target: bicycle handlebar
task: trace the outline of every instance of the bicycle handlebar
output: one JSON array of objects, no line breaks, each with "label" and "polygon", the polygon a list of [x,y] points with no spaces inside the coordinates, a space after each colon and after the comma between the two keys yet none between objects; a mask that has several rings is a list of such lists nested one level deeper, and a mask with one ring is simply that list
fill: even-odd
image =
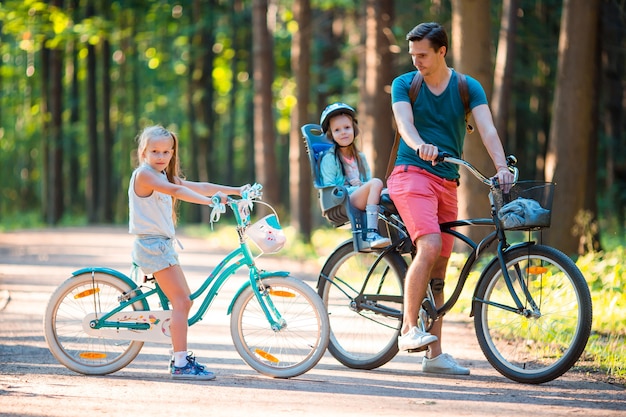
[{"label": "bicycle handlebar", "polygon": [[[445,152],[440,152],[435,160],[437,162],[447,162],[463,166],[467,169],[478,179],[485,184],[493,188],[497,186],[497,179],[492,177],[487,177],[476,168],[468,162],[462,159],[454,157],[450,154]],[[514,176],[513,184],[517,183],[519,176],[519,169],[515,166],[517,162],[517,158],[513,155],[509,155],[506,159],[507,163],[507,167]]]},{"label": "bicycle handlebar", "polygon": [[240,198],[233,198],[228,196],[225,205],[218,196],[213,196],[211,205],[212,209],[210,217],[210,223],[212,224],[219,221],[221,214],[226,213],[226,204],[228,204],[234,209],[233,205],[240,207],[246,207],[251,210],[253,204],[253,200],[261,199],[263,193],[261,191],[263,187],[261,184],[256,183],[243,191]]}]

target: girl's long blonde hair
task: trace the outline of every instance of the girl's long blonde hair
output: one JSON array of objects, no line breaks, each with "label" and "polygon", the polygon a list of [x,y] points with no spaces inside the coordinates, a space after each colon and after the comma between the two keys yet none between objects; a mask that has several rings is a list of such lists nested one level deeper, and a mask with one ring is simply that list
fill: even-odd
[{"label": "girl's long blonde hair", "polygon": [[[159,125],[145,127],[137,139],[138,145],[137,154],[139,165],[143,164],[145,161],[145,151],[151,139],[166,138],[171,138],[173,142],[172,148],[173,154],[168,165],[165,170],[165,173],[169,182],[176,184],[180,184],[180,179],[183,178],[180,168],[179,154],[178,151],[179,142],[177,137],[174,133]],[[172,197],[173,220],[175,224],[177,220],[177,212],[178,202],[176,198]]]}]

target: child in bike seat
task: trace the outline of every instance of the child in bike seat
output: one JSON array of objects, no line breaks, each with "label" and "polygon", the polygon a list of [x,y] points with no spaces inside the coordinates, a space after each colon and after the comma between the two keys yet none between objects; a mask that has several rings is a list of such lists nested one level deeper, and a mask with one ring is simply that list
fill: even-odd
[{"label": "child in bike seat", "polygon": [[391,244],[390,239],[380,235],[378,229],[378,218],[380,197],[383,189],[383,182],[378,178],[371,178],[371,172],[364,154],[356,148],[355,140],[359,133],[355,110],[350,106],[344,103],[337,102],[327,106],[321,114],[320,124],[324,133],[333,141],[333,146],[326,151],[321,160],[320,169],[321,180],[325,186],[333,185],[346,187],[352,205],[360,210],[364,210],[366,214],[366,240],[372,248],[383,248]]},{"label": "child in bike seat", "polygon": [[232,187],[204,182],[194,182],[183,179],[179,170],[178,140],[175,134],[160,126],[151,126],[144,129],[138,138],[138,146],[137,155],[140,166],[132,173],[128,192],[129,198],[129,232],[136,236],[133,246],[132,259],[147,275],[152,274],[172,305],[172,313],[170,327],[173,355],[170,364],[171,377],[175,379],[194,379],[207,380],[214,379],[215,375],[196,361],[192,353],[187,351],[188,316],[192,305],[191,294],[173,243],[178,242],[175,235],[176,212],[175,208],[178,200],[207,205],[212,202],[212,196],[219,196],[222,202],[226,202],[226,194],[239,195],[250,186]]}]

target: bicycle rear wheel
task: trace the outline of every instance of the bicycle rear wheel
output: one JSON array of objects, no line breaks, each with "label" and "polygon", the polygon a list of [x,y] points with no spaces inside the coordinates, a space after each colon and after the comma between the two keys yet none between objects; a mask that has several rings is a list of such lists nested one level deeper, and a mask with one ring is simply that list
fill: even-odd
[{"label": "bicycle rear wheel", "polygon": [[339,362],[350,368],[371,370],[381,366],[390,361],[398,353],[397,338],[401,330],[403,305],[403,281],[407,268],[406,263],[400,254],[391,252],[382,256],[377,252],[362,252],[354,251],[352,240],[345,242],[332,253],[322,269],[318,284],[318,293],[324,302],[329,316],[331,329],[329,351]]},{"label": "bicycle rear wheel", "polygon": [[590,334],[592,319],[592,303],[588,287],[582,274],[571,259],[556,249],[541,245],[533,245],[514,249],[505,253],[505,262],[516,293],[524,305],[524,312],[511,311],[516,308],[503,276],[499,263],[493,263],[478,286],[475,301],[475,326],[479,344],[486,357],[495,369],[508,378],[517,382],[537,384],[547,382],[559,377],[571,368],[583,352]]},{"label": "bicycle rear wheel", "polygon": [[[101,272],[81,274],[70,278],[60,285],[52,295],[48,303],[44,316],[44,331],[45,339],[52,354],[63,365],[76,372],[88,375],[103,375],[118,371],[128,365],[139,354],[144,342],[127,340],[114,340],[92,336],[86,333],[83,327],[84,318],[91,313],[101,315],[120,305],[119,297],[132,290],[129,285],[117,277]],[[143,309],[141,303],[137,302],[126,309],[130,311]]]},{"label": "bicycle rear wheel", "polygon": [[329,323],[321,300],[312,288],[305,283],[294,278],[272,277],[262,279],[263,288],[259,288],[264,299],[264,304],[277,313],[277,326],[271,326],[253,290],[250,286],[243,290],[235,301],[231,315],[231,335],[236,349],[245,362],[254,369],[265,375],[278,378],[288,378],[297,376],[311,370],[319,361],[327,349],[329,334]]}]

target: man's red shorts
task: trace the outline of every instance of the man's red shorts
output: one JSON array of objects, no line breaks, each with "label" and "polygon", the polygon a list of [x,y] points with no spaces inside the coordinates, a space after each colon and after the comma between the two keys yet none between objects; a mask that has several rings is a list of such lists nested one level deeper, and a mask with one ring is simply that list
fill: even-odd
[{"label": "man's red shorts", "polygon": [[441,178],[419,167],[408,165],[400,165],[395,167],[387,181],[389,194],[395,205],[408,231],[413,242],[418,238],[427,234],[441,234],[442,240],[441,256],[449,257],[452,251],[454,240],[453,236],[441,233],[439,224],[456,220],[458,215],[457,198],[458,181]]}]

